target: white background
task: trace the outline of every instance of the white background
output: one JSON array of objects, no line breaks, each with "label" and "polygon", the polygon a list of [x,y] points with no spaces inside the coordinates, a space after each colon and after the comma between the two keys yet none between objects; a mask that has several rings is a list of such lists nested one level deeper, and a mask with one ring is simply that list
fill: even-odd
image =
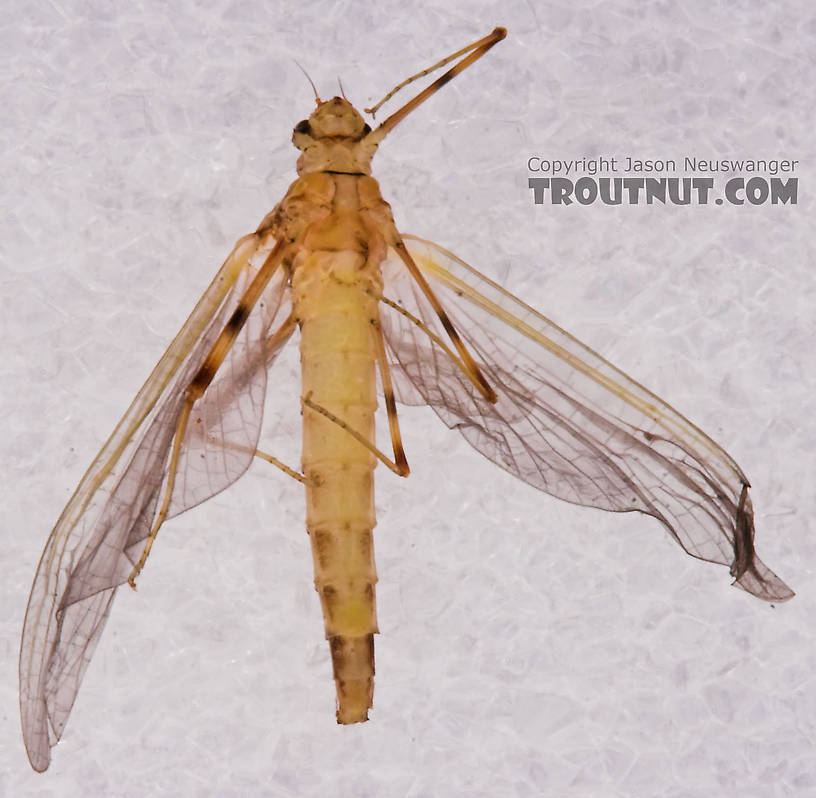
[{"label": "white background", "polygon": [[[811,3],[706,2],[402,3],[157,2],[33,1],[7,4],[0,33],[1,174],[0,541],[0,795],[139,796],[663,796],[678,798],[816,795],[816,644],[814,640],[814,266],[813,210],[816,19]],[[402,79],[498,25],[510,36],[399,126],[374,159],[375,172],[401,229],[439,242],[515,292],[661,395],[725,446],[752,480],[759,554],[799,595],[774,608],[730,587],[727,570],[686,557],[654,519],[574,508],[530,489],[482,459],[427,411],[401,415],[412,477],[404,482],[378,468],[378,636],[375,707],[369,724],[338,728],[334,720],[334,686],[311,569],[300,485],[260,462],[233,488],[164,527],[136,592],[122,590],[48,773],[30,772],[20,738],[16,693],[17,648],[28,589],[46,536],[83,472],[237,237],[253,229],[295,177],[291,130],[315,102],[296,58],[327,98],[337,92],[337,77],[357,107],[371,104]],[[532,206],[526,158],[629,155],[637,157],[798,158],[798,206]],[[288,364],[270,380],[271,401],[296,407],[299,388]],[[296,414],[277,428],[296,442],[289,461],[297,462]]]}]

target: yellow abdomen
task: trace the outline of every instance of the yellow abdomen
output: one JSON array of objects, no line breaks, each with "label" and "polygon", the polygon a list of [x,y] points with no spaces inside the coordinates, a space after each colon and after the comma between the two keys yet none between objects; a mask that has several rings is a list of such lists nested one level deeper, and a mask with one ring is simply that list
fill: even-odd
[{"label": "yellow abdomen", "polygon": [[[373,552],[374,505],[373,484],[374,456],[339,424],[304,405],[302,467],[307,480],[307,526],[314,559],[315,583],[322,605],[327,639],[330,643],[337,691],[337,719],[341,724],[364,721],[372,704],[374,667],[373,634],[377,632],[375,604],[376,575]],[[372,325],[376,317],[376,301],[360,287],[365,260],[360,251],[310,251],[292,275],[295,311],[301,325],[302,394],[373,442],[376,403],[375,352]]]}]

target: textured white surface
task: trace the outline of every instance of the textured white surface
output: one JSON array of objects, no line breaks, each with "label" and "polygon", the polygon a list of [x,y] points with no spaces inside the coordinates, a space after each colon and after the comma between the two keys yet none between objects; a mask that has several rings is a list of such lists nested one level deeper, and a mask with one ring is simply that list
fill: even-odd
[{"label": "textured white surface", "polygon": [[[0,795],[668,796],[799,796],[816,794],[813,487],[815,474],[813,212],[816,19],[810,2],[449,3],[409,9],[403,4],[233,2],[132,4],[126,13],[105,2],[30,2],[6,13],[0,28],[2,357],[0,363],[3,577],[0,596]],[[255,227],[295,176],[291,128],[312,109],[311,91],[293,59],[303,64],[325,96],[335,93],[338,75],[351,101],[366,106],[406,76],[497,25],[505,24],[510,37],[395,130],[375,158],[376,175],[402,229],[437,241],[492,276],[663,396],[726,447],[754,483],[758,552],[799,594],[775,609],[729,587],[727,570],[686,558],[652,519],[572,508],[525,487],[483,460],[427,413],[404,412],[402,423],[413,474],[406,482],[378,472],[379,617],[375,706],[370,724],[336,727],[331,673],[303,526],[303,492],[275,470],[258,463],[237,486],[165,527],[136,593],[122,590],[49,772],[37,777],[24,759],[16,707],[16,655],[26,597],[44,539],[82,473],[236,238]],[[799,206],[534,207],[526,184],[529,155],[568,158],[611,153],[640,157],[799,158]],[[291,408],[298,391],[285,366],[270,385]],[[296,437],[296,411],[281,429]]]}]

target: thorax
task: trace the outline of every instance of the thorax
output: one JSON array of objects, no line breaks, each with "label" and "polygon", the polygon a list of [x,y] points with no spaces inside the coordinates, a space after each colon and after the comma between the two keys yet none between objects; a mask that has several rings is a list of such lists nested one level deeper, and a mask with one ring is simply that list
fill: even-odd
[{"label": "thorax", "polygon": [[303,175],[293,182],[283,199],[262,224],[272,229],[276,239],[284,239],[290,246],[284,265],[289,271],[296,302],[302,292],[315,291],[317,283],[328,278],[346,284],[355,284],[368,293],[381,291],[382,281],[380,267],[387,254],[386,239],[394,225],[390,207],[382,197],[377,181],[369,175],[320,171]]}]

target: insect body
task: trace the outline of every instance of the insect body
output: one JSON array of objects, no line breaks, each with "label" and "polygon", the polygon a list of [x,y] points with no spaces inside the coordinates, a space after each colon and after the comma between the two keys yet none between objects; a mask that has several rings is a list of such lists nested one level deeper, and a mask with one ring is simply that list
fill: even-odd
[{"label": "insect body", "polygon": [[[389,209],[375,180],[369,176],[372,148],[362,144],[364,121],[345,99],[336,98],[322,105],[294,135],[295,143],[305,150],[298,167],[302,177],[292,186],[271,221],[282,237],[295,243],[291,263],[292,302],[301,332],[302,387],[304,395],[369,440],[374,441],[374,415],[377,404],[375,369],[379,348],[375,339],[381,337],[377,297],[382,294],[381,264],[397,237]],[[306,478],[307,524],[313,551],[316,587],[320,596],[334,667],[338,700],[337,719],[343,723],[365,721],[372,702],[374,666],[373,635],[377,630],[374,600],[375,573],[372,532],[374,525],[373,473],[376,460],[372,452],[352,439],[344,427],[311,408],[304,408],[302,469]],[[335,136],[357,141],[333,154]]]},{"label": "insect body", "polygon": [[[466,57],[373,131],[346,99],[323,101],[294,131],[299,177],[255,232],[240,240],[79,485],[48,540],[34,582],[25,621],[20,661],[22,721],[25,742],[33,768],[44,771],[64,727],[118,585],[135,582],[163,521],[208,498],[238,479],[256,456],[274,462],[305,484],[314,569],[335,673],[338,723],[366,721],[373,695],[376,574],[373,555],[373,470],[378,459],[398,474],[409,474],[396,415],[396,402],[428,405],[489,459],[534,486],[574,503],[618,511],[637,510],[657,517],[686,551],[699,558],[729,565],[738,586],[768,601],[790,599],[792,591],[755,556],[749,483],[731,457],[679,413],[523,303],[438,246],[399,233],[369,168],[381,138],[414,108],[505,36],[501,28],[443,61]],[[300,331],[303,426],[302,475],[257,450],[268,368],[297,327]],[[394,460],[376,448],[374,433],[378,375],[382,386]]]}]

